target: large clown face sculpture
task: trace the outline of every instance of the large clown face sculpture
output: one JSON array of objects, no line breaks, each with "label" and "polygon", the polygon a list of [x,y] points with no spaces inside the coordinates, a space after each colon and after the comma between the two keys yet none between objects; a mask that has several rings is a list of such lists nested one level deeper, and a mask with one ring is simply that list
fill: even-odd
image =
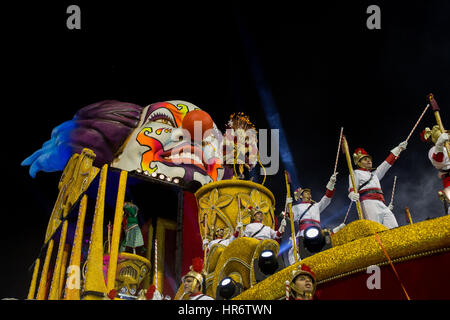
[{"label": "large clown face sculpture", "polygon": [[194,181],[204,184],[222,179],[224,172],[219,155],[220,133],[208,114],[192,104],[184,101],[168,101],[149,105],[142,110],[139,124],[127,139],[121,152],[111,164],[111,166],[129,171],[137,170],[153,174],[163,174],[168,177],[183,179],[186,183]]}]

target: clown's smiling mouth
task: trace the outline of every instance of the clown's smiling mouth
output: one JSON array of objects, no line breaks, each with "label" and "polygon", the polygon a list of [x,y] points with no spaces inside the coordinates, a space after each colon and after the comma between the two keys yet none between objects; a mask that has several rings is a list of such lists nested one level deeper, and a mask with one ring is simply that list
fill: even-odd
[{"label": "clown's smiling mouth", "polygon": [[208,166],[203,160],[203,154],[201,149],[195,146],[185,144],[175,148],[168,151],[162,152],[158,155],[164,162],[168,162],[176,164],[192,164],[196,166],[202,170],[206,172]]}]

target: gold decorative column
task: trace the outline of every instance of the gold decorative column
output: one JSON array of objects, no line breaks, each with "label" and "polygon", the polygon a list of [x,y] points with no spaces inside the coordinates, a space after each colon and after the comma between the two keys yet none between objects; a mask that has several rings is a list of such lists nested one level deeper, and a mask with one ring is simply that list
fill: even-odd
[{"label": "gold decorative column", "polygon": [[102,300],[101,294],[106,294],[107,290],[103,273],[103,232],[104,210],[105,194],[107,173],[109,165],[105,164],[101,171],[95,210],[92,227],[89,250],[87,261],[85,282],[84,285],[85,300]]},{"label": "gold decorative column", "polygon": [[58,248],[58,251],[53,274],[50,290],[48,300],[59,300],[59,290],[60,284],[59,286],[61,268],[63,260],[63,255],[65,246],[68,223],[67,220],[65,220],[62,227],[61,232]]},{"label": "gold decorative column", "polygon": [[33,273],[32,280],[30,285],[29,292],[27,298],[29,300],[34,299],[35,291],[36,287],[37,277],[39,269],[40,263],[40,258],[36,259]]},{"label": "gold decorative column", "polygon": [[83,235],[84,225],[87,203],[87,197],[85,194],[80,202],[78,218],[73,242],[71,255],[68,270],[67,272],[68,274],[66,282],[66,287],[65,291],[64,300],[80,300],[81,266],[80,268],[81,260],[81,252],[83,241]]},{"label": "gold decorative column", "polygon": [[43,300],[45,299],[47,284],[47,278],[48,270],[53,249],[54,242],[51,238],[48,243],[47,251],[42,271],[41,270],[41,274],[38,292],[36,298],[36,300]]},{"label": "gold decorative column", "polygon": [[119,245],[122,225],[124,200],[125,196],[127,179],[127,171],[121,171],[117,196],[113,229],[111,244],[110,256],[107,277],[107,288],[108,292],[115,288],[115,284]]}]

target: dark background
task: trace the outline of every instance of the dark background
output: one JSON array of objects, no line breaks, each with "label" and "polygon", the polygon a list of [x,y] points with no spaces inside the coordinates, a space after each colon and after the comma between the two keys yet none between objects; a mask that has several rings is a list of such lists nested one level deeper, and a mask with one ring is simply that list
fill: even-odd
[{"label": "dark background", "polygon": [[[178,99],[189,101],[210,113],[221,130],[232,112],[241,111],[249,115],[257,128],[270,128],[263,107],[269,103],[276,108],[295,164],[300,186],[313,188],[313,198],[320,201],[334,166],[340,127],[344,128],[352,152],[357,147],[364,147],[373,157],[375,166],[383,161],[391,149],[406,138],[426,105],[426,94],[433,92],[440,106],[444,125],[450,126],[450,3],[446,1],[414,1],[302,2],[294,3],[281,1],[241,3],[228,1],[199,3],[194,1],[141,4],[129,1],[118,4],[63,1],[59,3],[19,3],[3,10],[2,21],[3,135],[3,216],[1,232],[1,282],[0,297],[26,298],[32,273],[28,268],[39,253],[50,214],[57,196],[60,173],[39,173],[34,180],[20,163],[49,139],[53,128],[72,117],[80,107],[105,99],[115,99],[145,106],[158,101]],[[442,184],[427,157],[428,147],[419,140],[419,133],[425,126],[434,126],[435,120],[430,109],[412,136],[407,149],[381,182],[388,203],[394,177],[398,176],[394,211],[400,226],[406,224],[404,207],[409,206],[414,222],[443,215],[443,206],[436,195]],[[334,227],[342,222],[349,203],[347,196],[348,172],[344,156],[339,157],[337,190],[332,203],[322,214],[323,226]],[[276,196],[278,213],[284,205],[285,189],[282,160],[278,175],[267,177],[266,185]],[[81,30],[68,30],[66,7],[75,3],[81,7]],[[381,30],[368,30],[366,7],[376,3],[381,9]],[[356,210],[352,209],[346,223],[357,218]]]}]

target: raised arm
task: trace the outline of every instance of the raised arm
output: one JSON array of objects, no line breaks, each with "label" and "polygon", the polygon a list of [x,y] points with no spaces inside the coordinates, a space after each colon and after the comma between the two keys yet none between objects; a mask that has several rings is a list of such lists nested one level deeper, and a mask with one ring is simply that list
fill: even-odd
[{"label": "raised arm", "polygon": [[390,153],[383,163],[378,166],[374,173],[378,178],[380,180],[383,178],[386,173],[392,166],[398,158],[401,152],[405,150],[407,146],[407,142],[405,141],[403,142],[402,142],[396,147],[390,151]]}]

